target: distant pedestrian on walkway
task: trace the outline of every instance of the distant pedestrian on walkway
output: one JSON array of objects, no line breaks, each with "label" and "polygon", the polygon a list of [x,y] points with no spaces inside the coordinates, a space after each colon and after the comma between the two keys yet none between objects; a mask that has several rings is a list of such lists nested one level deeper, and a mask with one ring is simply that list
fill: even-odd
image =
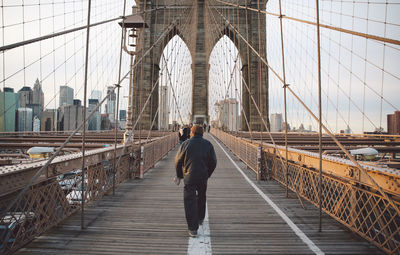
[{"label": "distant pedestrian on walkway", "polygon": [[187,139],[189,135],[189,129],[187,125],[183,125],[181,129],[179,130],[178,135],[179,139],[179,143],[182,144],[186,139],[187,141]]},{"label": "distant pedestrian on walkway", "polygon": [[213,145],[207,140],[203,138],[203,127],[200,125],[194,125],[191,130],[191,139],[186,141],[181,145],[175,158],[176,176],[176,183],[179,185],[181,179],[184,178],[184,201],[185,213],[190,237],[196,237],[198,228],[203,222],[205,216],[206,204],[206,197],[207,183],[208,179],[212,174],[216,166],[217,161]]}]

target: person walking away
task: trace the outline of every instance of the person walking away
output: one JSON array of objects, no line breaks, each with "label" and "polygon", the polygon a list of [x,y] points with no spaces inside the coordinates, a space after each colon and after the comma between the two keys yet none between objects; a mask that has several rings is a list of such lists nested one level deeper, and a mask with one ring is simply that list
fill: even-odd
[{"label": "person walking away", "polygon": [[185,135],[185,140],[183,141],[185,141],[190,138],[190,130],[188,125],[185,125],[183,131],[183,132]]},{"label": "person walking away", "polygon": [[188,125],[187,134],[187,138],[191,139],[190,138],[190,135],[192,127],[193,127],[193,123],[191,123]]},{"label": "person walking away", "polygon": [[182,144],[188,137],[188,129],[186,125],[182,125],[182,128],[179,130],[178,135],[179,139],[179,143]]},{"label": "person walking away", "polygon": [[186,141],[181,145],[175,158],[176,175],[175,180],[178,186],[181,179],[184,179],[184,202],[185,214],[188,226],[188,232],[190,237],[196,237],[198,228],[203,222],[205,216],[206,204],[206,198],[207,182],[214,171],[217,163],[216,155],[213,145],[207,140],[203,138],[203,127],[200,125],[194,125],[191,130],[191,139]]}]

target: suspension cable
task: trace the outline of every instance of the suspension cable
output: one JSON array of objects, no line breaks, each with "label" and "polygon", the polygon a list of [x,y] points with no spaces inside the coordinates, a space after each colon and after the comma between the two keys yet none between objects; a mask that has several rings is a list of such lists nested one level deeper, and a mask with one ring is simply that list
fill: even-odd
[{"label": "suspension cable", "polygon": [[[59,154],[71,140],[76,133],[81,130],[83,126],[96,112],[106,100],[114,91],[116,86],[110,89],[108,94],[99,102],[93,110],[79,125],[76,129],[74,129],[67,139],[64,142],[46,162],[34,175],[21,191],[18,194],[12,202],[8,206],[5,210],[0,213],[0,218],[4,217],[11,209],[15,204],[29,188],[39,177],[43,172]],[[173,28],[174,22],[172,22],[170,26],[168,26],[160,36],[157,41],[153,43],[153,45],[148,48],[141,58],[138,59],[133,68],[137,66],[149,53],[162,38]],[[131,69],[124,75],[118,83],[119,86],[125,78],[130,74],[133,69]],[[118,162],[121,158],[120,156]]]},{"label": "suspension cable", "polygon": [[[369,39],[372,39],[377,41],[384,42],[396,45],[400,45],[400,40],[398,40],[382,37],[369,34],[365,33],[358,32],[342,28],[331,26],[332,25],[319,24],[319,26],[325,28],[345,33],[362,37]],[[249,10],[255,12],[260,12],[269,15],[279,17],[281,16],[278,14],[269,12],[264,10],[260,10],[255,8],[251,8],[247,6],[236,5],[232,3],[221,0],[214,0],[214,1],[239,8]],[[302,23],[316,26],[318,25],[314,22],[305,20],[284,15],[281,17],[284,18]]]}]

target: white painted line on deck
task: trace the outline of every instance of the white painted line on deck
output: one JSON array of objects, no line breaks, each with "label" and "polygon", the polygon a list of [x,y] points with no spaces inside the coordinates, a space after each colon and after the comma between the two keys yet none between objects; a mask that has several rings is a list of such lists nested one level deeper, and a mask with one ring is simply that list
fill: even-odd
[{"label": "white painted line on deck", "polygon": [[206,212],[204,220],[202,225],[200,225],[198,230],[198,234],[196,238],[189,237],[187,254],[190,255],[211,255],[212,253],[211,245],[210,232],[208,214],[208,206],[206,206]]},{"label": "white painted line on deck", "polygon": [[212,135],[213,140],[219,145],[219,146],[224,152],[234,165],[247,181],[257,192],[278,214],[289,226],[302,241],[316,254],[321,255],[325,254],[301,231],[279,207],[264,193],[253,183],[234,161],[221,145]]}]

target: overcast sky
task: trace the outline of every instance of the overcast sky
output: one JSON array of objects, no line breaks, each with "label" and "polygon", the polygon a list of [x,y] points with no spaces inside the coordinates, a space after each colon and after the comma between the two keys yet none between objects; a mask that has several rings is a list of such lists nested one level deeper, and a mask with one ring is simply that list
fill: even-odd
[{"label": "overcast sky", "polygon": [[[361,37],[338,32],[332,30],[321,28],[321,51],[323,118],[332,131],[337,132],[349,125],[353,132],[372,131],[381,126],[386,130],[386,115],[400,109],[400,68],[400,51],[398,46],[365,39]],[[320,13],[321,23],[363,33],[399,40],[400,36],[400,1],[320,1]],[[318,114],[317,58],[316,31],[315,26],[308,25],[286,19],[283,19],[286,71],[286,78],[291,87],[316,114]],[[278,17],[267,16],[267,51],[269,63],[282,77],[282,68],[279,23]],[[282,8],[285,15],[315,22],[315,1],[307,0],[290,0],[283,2]],[[289,123],[297,127],[303,122],[306,128],[311,124],[316,131],[317,123],[311,120],[310,116],[292,95],[288,95]],[[283,113],[283,93],[282,84],[270,72],[270,112]],[[272,12],[279,13],[278,1],[269,1],[267,9]]]},{"label": "overcast sky", "polygon": [[[386,129],[386,115],[400,108],[400,68],[400,50],[398,46],[379,42],[322,28],[321,33],[321,55],[324,120],[332,131],[337,132],[349,125],[354,132],[371,131],[380,126]],[[77,32],[7,51],[0,56],[0,87],[12,87],[17,91],[25,85],[32,87],[37,77],[41,80],[45,94],[45,104],[48,109],[58,107],[58,90],[60,85],[67,85],[74,88],[75,98],[83,99],[83,80],[85,29]],[[52,0],[41,1],[37,0],[3,0],[3,7],[1,11],[2,32],[0,36],[1,44],[5,45],[75,27],[86,25],[87,2]],[[320,1],[321,23],[356,31],[400,40],[400,1],[332,1]],[[291,87],[317,115],[317,63],[316,30],[314,26],[283,19],[286,71],[286,78]],[[118,75],[120,28],[116,21],[91,29],[88,91],[100,89],[105,97],[106,87],[116,83]],[[209,112],[211,116],[216,112],[212,109],[215,101],[224,98],[237,51],[227,37],[223,39],[215,46],[210,63],[210,89]],[[188,118],[191,101],[191,71],[188,67],[191,63],[188,51],[184,43],[177,40],[180,51],[178,58],[183,65],[177,67],[172,80],[176,87],[184,118]],[[273,16],[267,16],[267,53],[269,65],[282,76],[279,19]],[[315,0],[282,0],[282,6],[284,15],[315,21]],[[92,3],[92,23],[116,17],[122,15],[123,0],[97,0]],[[288,95],[289,123],[297,128],[302,122],[307,128],[311,124],[316,131],[316,123],[292,95]],[[269,79],[270,103],[270,113],[283,113],[283,94],[282,85],[270,71]],[[127,108],[127,79],[122,86],[121,108]],[[240,88],[240,72],[236,70],[232,80],[231,88]],[[278,13],[278,0],[270,0],[266,6],[269,11]],[[123,54],[123,75],[129,70],[129,56]],[[169,85],[165,73],[160,85]],[[232,90],[227,94],[234,97],[236,92]],[[171,63],[168,69],[173,69]]]},{"label": "overcast sky", "polygon": [[[10,50],[1,55],[0,71],[1,87],[12,87],[17,91],[24,86],[32,86],[37,78],[41,81],[45,96],[45,108],[58,108],[59,96],[59,86],[68,85],[74,89],[75,98],[83,100],[83,84],[85,51],[86,29],[80,31]],[[1,43],[5,45],[85,25],[87,21],[87,1],[81,1],[41,0],[39,5],[39,0],[31,0],[19,1],[3,1],[4,6],[1,11],[2,23]],[[115,20],[104,25],[91,28],[90,35],[88,84],[88,98],[92,90],[101,90],[103,98],[106,94],[106,87],[117,83],[121,29]],[[97,0],[92,2],[91,22],[93,23],[121,16],[123,8],[123,0]],[[129,66],[129,57],[124,53],[123,62],[123,73],[127,73]],[[122,108],[126,108],[127,98],[121,97]],[[122,88],[122,94],[127,95],[127,82]]]}]

